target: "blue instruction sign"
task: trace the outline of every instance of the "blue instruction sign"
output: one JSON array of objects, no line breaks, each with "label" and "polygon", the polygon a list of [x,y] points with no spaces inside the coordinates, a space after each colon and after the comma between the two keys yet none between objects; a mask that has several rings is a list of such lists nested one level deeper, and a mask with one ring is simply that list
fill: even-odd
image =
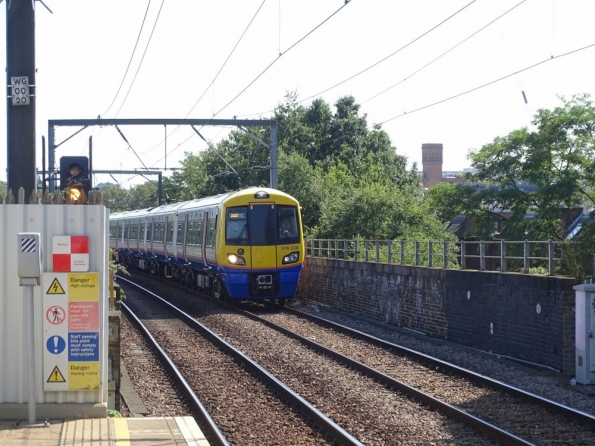
[{"label": "blue instruction sign", "polygon": [[63,352],[66,347],[66,342],[61,336],[55,335],[49,337],[46,343],[46,346],[49,353],[57,355]]},{"label": "blue instruction sign", "polygon": [[69,332],[69,344],[68,361],[99,361],[99,332]]}]

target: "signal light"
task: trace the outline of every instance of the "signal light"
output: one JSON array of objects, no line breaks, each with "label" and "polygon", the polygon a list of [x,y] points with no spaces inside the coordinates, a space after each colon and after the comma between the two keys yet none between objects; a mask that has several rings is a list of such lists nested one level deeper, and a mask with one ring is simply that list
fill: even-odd
[{"label": "signal light", "polygon": [[78,203],[82,201],[88,196],[91,186],[91,182],[89,176],[89,161],[87,157],[81,156],[63,156],[60,160],[60,190],[67,190],[67,199],[71,202]]},{"label": "signal light", "polygon": [[67,198],[69,202],[77,204],[80,200],[84,194],[84,192],[82,188],[76,187],[71,187],[67,189]]}]

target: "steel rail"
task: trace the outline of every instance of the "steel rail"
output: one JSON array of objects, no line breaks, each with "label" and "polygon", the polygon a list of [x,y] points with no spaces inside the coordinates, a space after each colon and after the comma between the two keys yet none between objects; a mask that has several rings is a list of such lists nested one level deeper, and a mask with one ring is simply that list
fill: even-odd
[{"label": "steel rail", "polygon": [[532,393],[487,376],[478,373],[447,362],[414,350],[395,344],[343,325],[285,306],[284,311],[292,313],[333,329],[383,348],[391,350],[401,355],[411,358],[420,363],[429,364],[434,370],[446,372],[469,379],[469,380],[512,395],[543,407],[555,413],[559,413],[579,422],[591,425],[595,424],[595,416]]},{"label": "steel rail", "polygon": [[169,372],[174,381],[179,387],[184,395],[196,411],[199,419],[206,428],[206,434],[216,446],[230,446],[230,445],[196,394],[165,351],[161,347],[158,342],[151,334],[144,324],[124,302],[121,302],[121,307],[126,315],[137,327],[148,342],[156,351],[158,356]]},{"label": "steel rail", "polygon": [[407,395],[414,400],[421,401],[431,408],[440,410],[447,415],[475,428],[508,445],[535,445],[530,442],[458,408],[404,383],[353,359],[304,337],[276,324],[261,318],[257,315],[246,310],[238,309],[236,310],[253,320],[257,321],[281,333],[306,345],[315,351],[323,353],[334,360],[376,380],[384,385],[389,389],[395,388]]},{"label": "steel rail", "polygon": [[339,443],[345,445],[353,445],[364,446],[358,440],[317,409],[311,404],[265,369],[224,340],[211,330],[186,313],[158,295],[130,280],[118,276],[118,280],[122,280],[138,289],[172,311],[189,326],[197,331],[221,350],[238,360],[248,369],[262,381],[285,399],[290,405],[298,407],[309,419],[322,428]]}]

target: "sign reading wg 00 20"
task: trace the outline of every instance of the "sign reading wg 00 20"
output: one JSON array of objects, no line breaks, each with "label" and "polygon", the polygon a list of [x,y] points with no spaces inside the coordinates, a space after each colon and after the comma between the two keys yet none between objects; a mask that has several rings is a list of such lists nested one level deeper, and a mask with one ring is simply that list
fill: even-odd
[{"label": "sign reading wg 00 20", "polygon": [[67,273],[53,272],[43,274],[44,340],[44,391],[68,391],[95,390],[99,388],[100,379],[99,354],[100,349],[99,324],[99,273],[94,272],[78,273]]}]

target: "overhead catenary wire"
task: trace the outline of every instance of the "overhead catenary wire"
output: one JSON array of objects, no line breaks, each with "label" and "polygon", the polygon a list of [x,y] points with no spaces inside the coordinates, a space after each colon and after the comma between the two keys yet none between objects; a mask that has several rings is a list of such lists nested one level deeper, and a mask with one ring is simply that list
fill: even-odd
[{"label": "overhead catenary wire", "polygon": [[129,148],[130,148],[141,163],[145,169],[145,170],[149,170],[142,160],[131,145],[122,132],[116,124],[115,126],[114,126],[125,142],[127,143],[128,147]]},{"label": "overhead catenary wire", "polygon": [[[261,10],[266,0],[263,0],[257,10],[244,30],[224,62],[212,80],[194,104],[191,108],[186,114],[184,118],[187,118],[200,102],[208,91],[210,90],[240,43],[243,39],[248,30]],[[151,151],[160,147],[164,143],[165,139],[163,139],[160,143],[142,153],[147,153]],[[170,134],[171,137],[180,127],[178,124]],[[195,136],[192,133],[189,138],[188,138],[180,144],[183,144],[191,138]]]},{"label": "overhead catenary wire", "polygon": [[217,112],[212,116],[215,117],[224,110],[243,94],[247,90],[261,77],[284,55],[286,54],[294,48],[328,21],[338,13],[346,6],[350,3],[350,0],[346,0],[342,6],[340,7],[329,16],[289,47],[285,52],[280,53],[278,57],[276,58],[242,90],[226,104]]},{"label": "overhead catenary wire", "polygon": [[237,175],[237,173],[235,169],[228,163],[218,151],[217,149],[213,147],[211,143],[205,139],[201,133],[192,125],[191,126],[192,128],[205,143],[218,155],[220,159],[222,159],[225,164]]},{"label": "overhead catenary wire", "polygon": [[523,0],[517,4],[488,23],[452,47],[418,69],[406,77],[402,80],[392,85],[361,103],[360,106],[368,102],[385,93],[391,89],[410,79],[415,75],[419,73],[423,70],[449,53],[487,28],[503,17],[511,12],[527,0]]},{"label": "overhead catenary wire", "polygon": [[[472,0],[472,1],[442,21],[408,43],[387,56],[355,74],[324,90],[299,101],[297,103],[302,103],[327,92],[353,79],[366,72],[397,54],[414,43],[430,33],[457,15],[475,2],[477,0]],[[269,111],[258,113],[253,113],[249,115],[264,115],[274,112],[274,110],[267,110]],[[240,115],[243,116],[249,116],[247,115]]]},{"label": "overhead catenary wire", "polygon": [[[595,47],[595,43],[555,56],[552,56],[539,62],[526,67],[509,74],[474,88],[442,100],[405,112],[402,114],[386,120],[372,124],[367,127],[367,131],[376,130],[381,130],[381,126],[386,123],[403,117],[412,113],[426,109],[443,103],[489,86],[518,74],[559,58],[573,54],[590,48]],[[309,148],[318,150],[322,145],[341,140],[349,135],[347,135],[331,138]]]},{"label": "overhead catenary wire", "polygon": [[553,56],[519,70],[473,88],[449,97],[406,112],[402,114],[385,120],[374,125],[382,125],[386,123],[418,111],[426,109],[446,102],[457,98],[481,89],[531,69],[546,63],[590,48],[595,47],[595,43],[589,45],[564,53],[557,56]]},{"label": "overhead catenary wire", "polygon": [[132,81],[124,98],[121,105],[116,113],[111,119],[115,119],[118,115],[126,101],[131,90],[134,84],[136,79],[144,60],[146,54],[152,39],[152,37],[159,19],[165,0],[163,0],[160,7],[148,40],[140,62],[138,66]]},{"label": "overhead catenary wire", "polygon": [[123,85],[127,75],[137,48],[140,37],[142,33],[149,9],[152,0],[149,0],[137,38],[136,42],[129,61],[128,65],[126,69],[120,85],[112,101],[107,109],[102,115],[106,115],[113,105]]},{"label": "overhead catenary wire", "polygon": [[[220,113],[238,98],[277,62],[281,56],[287,53],[294,48],[319,28],[333,17],[346,6],[350,3],[351,0],[346,0],[344,4],[307,33],[291,45],[286,51],[282,53],[275,59],[253,80],[241,91],[230,101],[222,108],[220,110],[213,114],[213,118]],[[162,141],[161,143],[143,153],[148,152],[157,148],[164,142]],[[191,138],[187,138],[184,142],[185,143]],[[178,147],[182,144],[182,142]]]},{"label": "overhead catenary wire", "polygon": [[445,19],[422,34],[387,56],[377,62],[340,82],[320,92],[309,97],[299,101],[301,103],[325,93],[357,77],[373,68],[397,54],[414,43],[438,28],[442,25],[450,20],[477,1],[478,0],[472,0],[472,1]]}]

